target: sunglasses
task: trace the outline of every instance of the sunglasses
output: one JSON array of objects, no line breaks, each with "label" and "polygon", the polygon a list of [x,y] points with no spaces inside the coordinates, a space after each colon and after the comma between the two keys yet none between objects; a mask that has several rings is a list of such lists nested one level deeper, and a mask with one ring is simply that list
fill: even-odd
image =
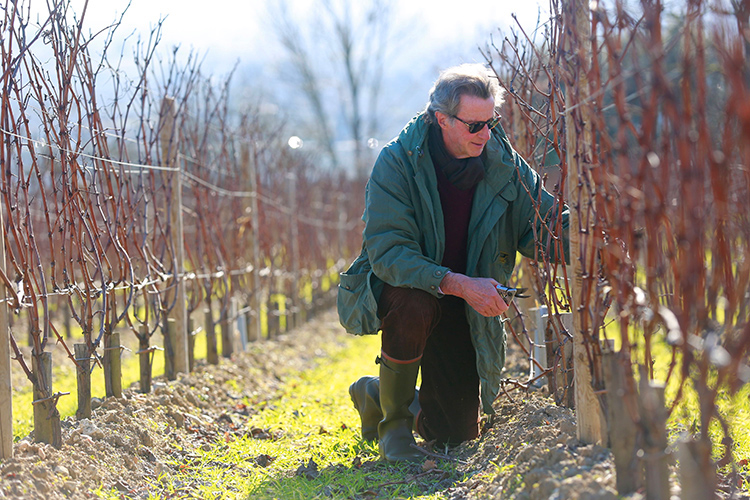
[{"label": "sunglasses", "polygon": [[486,126],[491,130],[497,126],[500,119],[500,115],[496,115],[492,118],[486,121],[474,122],[469,123],[454,115],[451,116],[467,126],[470,134],[475,134],[479,132]]}]

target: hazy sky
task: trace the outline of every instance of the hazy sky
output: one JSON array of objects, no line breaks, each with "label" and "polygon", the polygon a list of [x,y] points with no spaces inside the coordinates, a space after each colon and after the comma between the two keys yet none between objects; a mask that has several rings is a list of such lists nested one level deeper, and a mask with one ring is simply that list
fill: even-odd
[{"label": "hazy sky", "polygon": [[[235,60],[249,61],[266,56],[274,35],[267,26],[266,0],[200,0],[133,0],[120,29],[123,33],[137,31],[144,33],[161,17],[166,16],[162,31],[164,44],[170,45],[180,44],[184,47],[193,48],[203,53],[208,52],[208,59],[219,68],[230,68]],[[475,50],[476,40],[488,38],[489,33],[513,24],[511,13],[516,13],[524,26],[533,28],[536,23],[539,5],[536,0],[513,2],[493,0],[472,0],[469,4],[447,0],[401,0],[396,2],[400,20],[407,20],[417,29],[425,31],[421,41],[425,47],[455,41],[459,50],[465,50],[464,58],[479,57]],[[108,24],[129,3],[125,0],[89,0],[85,24],[91,28]],[[302,14],[312,5],[312,0],[291,0],[291,4]],[[85,0],[73,0],[74,9],[80,13]],[[542,8],[547,9],[546,1],[542,0]],[[460,46],[467,43],[471,46],[466,49]]]},{"label": "hazy sky", "polygon": [[[423,106],[432,83],[441,69],[464,62],[485,62],[476,46],[489,42],[490,34],[498,35],[498,28],[507,33],[509,26],[516,26],[511,14],[515,13],[526,30],[532,31],[537,23],[539,7],[537,0],[514,2],[495,0],[473,0],[467,3],[444,0],[393,0],[397,14],[392,31],[410,33],[401,41],[396,39],[386,60],[387,76],[398,82],[399,95],[392,98],[386,113],[395,122],[386,124],[389,131],[395,131]],[[239,60],[239,66],[233,81],[235,87],[266,86],[278,84],[270,82],[281,53],[271,28],[265,0],[133,0],[117,33],[122,37],[131,33],[140,33],[144,38],[161,17],[166,17],[162,27],[161,50],[165,52],[174,45],[180,45],[182,54],[192,49],[205,56],[202,68],[207,72],[222,75],[228,73]],[[127,0],[89,0],[84,25],[93,32],[111,23],[127,7]],[[287,0],[301,17],[305,17],[316,0]],[[73,9],[80,15],[85,0],[72,0]],[[543,10],[548,8],[547,0],[541,0]]]}]

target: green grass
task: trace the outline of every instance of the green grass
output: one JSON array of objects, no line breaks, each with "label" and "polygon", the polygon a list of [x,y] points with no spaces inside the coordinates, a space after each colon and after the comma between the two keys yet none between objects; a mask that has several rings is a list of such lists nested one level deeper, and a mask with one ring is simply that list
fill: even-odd
[{"label": "green grass", "polygon": [[[246,430],[261,429],[274,438],[268,439],[254,439],[251,435],[232,441],[220,439],[206,450],[200,449],[190,455],[190,459],[172,462],[172,469],[179,471],[168,478],[162,477],[153,484],[152,499],[170,498],[255,499],[286,499],[347,498],[365,495],[369,498],[442,498],[433,480],[403,481],[407,477],[422,472],[419,465],[390,465],[378,461],[378,447],[361,441],[359,416],[351,404],[347,390],[350,383],[360,376],[377,373],[374,357],[379,350],[379,338],[372,336],[348,339],[345,348],[335,351],[316,368],[287,381],[279,395],[248,421]],[[440,468],[456,475],[450,464],[441,463]],[[303,466],[310,471],[307,476],[296,471]],[[111,498],[120,498],[113,490]]]}]

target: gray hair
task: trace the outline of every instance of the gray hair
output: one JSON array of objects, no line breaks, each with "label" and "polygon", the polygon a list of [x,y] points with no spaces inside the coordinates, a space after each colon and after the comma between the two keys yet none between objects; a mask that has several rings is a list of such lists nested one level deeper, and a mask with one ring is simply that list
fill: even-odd
[{"label": "gray hair", "polygon": [[430,91],[429,98],[424,111],[424,118],[427,123],[436,123],[435,112],[439,111],[452,117],[457,114],[461,96],[470,95],[484,99],[493,98],[496,110],[503,102],[504,91],[500,86],[496,76],[491,70],[482,64],[464,64],[446,69],[441,73]]}]

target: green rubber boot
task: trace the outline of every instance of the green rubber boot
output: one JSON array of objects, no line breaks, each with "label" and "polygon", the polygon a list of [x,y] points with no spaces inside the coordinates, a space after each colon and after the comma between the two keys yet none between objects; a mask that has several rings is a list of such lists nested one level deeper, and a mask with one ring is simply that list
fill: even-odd
[{"label": "green rubber boot", "polygon": [[378,439],[378,424],[383,416],[380,406],[379,383],[378,377],[370,376],[366,376],[361,378],[349,386],[349,393],[355,408],[360,413],[362,437],[364,441],[374,441]]},{"label": "green rubber boot", "polygon": [[[383,415],[380,404],[380,382],[378,377],[370,376],[361,377],[349,387],[349,393],[355,409],[359,412],[361,420],[361,428],[363,440],[370,441],[374,441],[378,439],[378,424],[383,419]],[[409,407],[410,412],[416,416],[420,409],[418,397],[418,390],[415,389],[414,398]],[[414,429],[416,431],[416,420]]]},{"label": "green rubber boot", "polygon": [[380,402],[383,418],[378,424],[379,446],[381,458],[391,462],[411,461],[418,462],[425,460],[424,455],[410,445],[416,444],[412,431],[415,417],[408,408],[414,400],[414,389],[420,364],[420,359],[402,363],[381,357],[380,364]]}]

